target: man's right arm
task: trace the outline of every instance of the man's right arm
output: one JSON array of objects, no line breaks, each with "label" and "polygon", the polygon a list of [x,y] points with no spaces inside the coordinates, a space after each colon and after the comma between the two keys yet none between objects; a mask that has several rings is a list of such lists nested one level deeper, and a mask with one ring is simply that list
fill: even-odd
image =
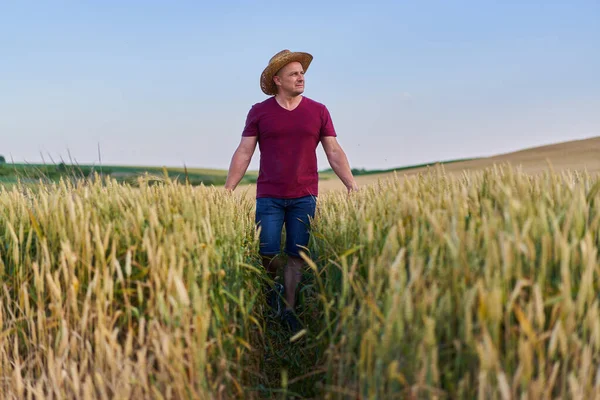
[{"label": "man's right arm", "polygon": [[243,177],[249,165],[255,150],[258,136],[243,136],[241,141],[232,158],[229,169],[225,185],[225,189],[233,191],[237,186]]}]

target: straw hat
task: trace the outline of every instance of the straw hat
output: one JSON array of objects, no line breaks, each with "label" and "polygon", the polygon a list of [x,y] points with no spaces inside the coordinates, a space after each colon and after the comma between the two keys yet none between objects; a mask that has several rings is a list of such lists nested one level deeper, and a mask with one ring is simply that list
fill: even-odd
[{"label": "straw hat", "polygon": [[286,49],[279,52],[271,58],[268,65],[261,74],[260,81],[260,85],[263,92],[268,95],[277,95],[277,87],[273,80],[274,75],[284,66],[291,62],[300,62],[306,72],[313,58],[311,54],[300,52],[292,52]]}]

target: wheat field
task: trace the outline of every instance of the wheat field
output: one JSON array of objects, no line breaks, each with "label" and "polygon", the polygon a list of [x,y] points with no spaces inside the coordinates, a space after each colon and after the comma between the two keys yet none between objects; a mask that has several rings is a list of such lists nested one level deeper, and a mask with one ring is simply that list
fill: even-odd
[{"label": "wheat field", "polygon": [[0,189],[0,270],[2,274],[0,296],[0,394],[2,398],[109,399],[227,399],[232,398],[423,399],[533,399],[600,398],[600,322],[599,307],[600,181],[597,174],[570,171],[530,174],[506,164],[450,175],[440,167],[402,178],[389,177],[375,182],[350,195],[338,190],[320,195],[300,295],[299,315],[306,328],[292,339],[273,321],[266,319],[252,197],[229,195],[217,187],[192,187],[167,180],[146,182],[141,177],[136,187],[104,180]]}]

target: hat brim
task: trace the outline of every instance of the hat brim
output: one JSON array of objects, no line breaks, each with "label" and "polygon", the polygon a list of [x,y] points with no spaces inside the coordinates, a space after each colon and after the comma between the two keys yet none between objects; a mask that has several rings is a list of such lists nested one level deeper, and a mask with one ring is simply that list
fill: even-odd
[{"label": "hat brim", "polygon": [[277,95],[277,87],[273,80],[273,78],[278,71],[286,65],[292,62],[300,62],[305,72],[307,71],[313,59],[311,54],[303,52],[291,52],[282,56],[267,66],[262,73],[260,79],[260,85],[263,92],[268,95]]}]

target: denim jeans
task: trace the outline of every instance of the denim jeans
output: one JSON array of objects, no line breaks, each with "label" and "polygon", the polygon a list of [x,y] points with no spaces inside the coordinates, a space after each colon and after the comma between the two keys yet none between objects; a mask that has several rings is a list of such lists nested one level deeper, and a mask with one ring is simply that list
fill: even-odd
[{"label": "denim jeans", "polygon": [[291,256],[300,257],[299,251],[303,250],[308,253],[306,248],[308,244],[310,232],[310,222],[309,217],[314,218],[316,207],[317,198],[314,196],[307,196],[303,197],[291,199],[267,198],[256,198],[256,224],[261,228],[260,233],[260,254],[264,256],[274,256],[280,253],[281,247],[281,243],[282,229],[285,223],[286,236],[285,253]]}]

